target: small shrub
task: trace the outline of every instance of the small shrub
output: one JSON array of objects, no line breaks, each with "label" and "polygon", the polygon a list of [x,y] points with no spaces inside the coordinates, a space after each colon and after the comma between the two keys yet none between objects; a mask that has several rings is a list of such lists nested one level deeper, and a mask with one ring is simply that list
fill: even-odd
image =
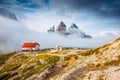
[{"label": "small shrub", "polygon": [[78,55],[84,56],[88,56],[93,54],[94,53],[93,50],[89,50],[85,52],[82,52]]},{"label": "small shrub", "polygon": [[17,73],[19,72],[14,72],[11,76],[13,77],[19,74]]},{"label": "small shrub", "polygon": [[22,73],[24,73],[34,68],[34,66],[31,66],[22,70]]},{"label": "small shrub", "polygon": [[89,64],[91,63],[87,64],[87,66],[92,67],[96,66],[93,64]]},{"label": "small shrub", "polygon": [[41,62],[38,60],[36,61],[37,65],[41,65]]},{"label": "small shrub", "polygon": [[46,64],[48,65],[44,64],[42,65],[41,65],[35,68],[31,69],[24,75],[23,74],[24,79],[25,79],[35,74],[39,73],[44,70],[50,65]]},{"label": "small shrub", "polygon": [[74,54],[72,54],[64,57],[64,61],[69,60],[70,60],[71,57],[74,57],[76,60],[78,57],[78,56]]},{"label": "small shrub", "polygon": [[59,56],[51,56],[50,58],[49,56],[48,62],[49,64],[57,62],[61,59],[60,58]]},{"label": "small shrub", "polygon": [[110,44],[106,44],[102,46],[100,47],[103,48],[110,46]]},{"label": "small shrub", "polygon": [[5,73],[7,74],[0,75],[0,80],[7,80],[13,76],[9,73]]},{"label": "small shrub", "polygon": [[100,67],[102,65],[98,63],[96,66],[96,67]]},{"label": "small shrub", "polygon": [[105,61],[107,62],[103,63],[103,66],[110,66],[119,65],[120,64],[120,60],[113,60],[111,61]]},{"label": "small shrub", "polygon": [[96,55],[100,52],[99,49],[101,48],[96,48],[94,49],[88,50],[84,52],[79,52],[81,53],[78,52],[79,55],[83,56],[87,56],[91,55],[95,53]]}]

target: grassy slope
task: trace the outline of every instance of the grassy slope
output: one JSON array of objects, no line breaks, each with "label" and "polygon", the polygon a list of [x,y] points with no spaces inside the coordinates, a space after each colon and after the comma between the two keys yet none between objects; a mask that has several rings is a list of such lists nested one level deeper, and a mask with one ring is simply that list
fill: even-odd
[{"label": "grassy slope", "polygon": [[[41,78],[42,79],[46,80],[46,78],[49,79],[51,79],[50,78],[54,80],[59,79],[59,80],[66,79],[70,78],[76,80],[78,77],[80,80],[87,76],[85,75],[91,71],[102,70],[102,71],[106,68],[110,67],[111,66],[118,66],[120,63],[120,38],[113,42],[102,46],[94,49],[88,50],[78,50],[68,49],[60,51],[50,50],[46,50],[34,53],[30,52],[24,52],[13,53],[5,55],[1,55],[0,58],[0,66],[1,64],[0,71],[0,80],[5,80],[9,79],[22,80],[29,78],[33,78],[40,79],[39,74],[40,76],[42,73],[42,75],[46,74],[45,76]],[[47,70],[49,72],[44,72]],[[102,78],[101,76],[98,78]]]},{"label": "grassy slope", "polygon": [[[103,72],[108,69],[112,67],[117,66],[119,67],[120,63],[120,38],[118,38],[118,39],[114,41],[111,43],[106,44],[97,48],[85,51],[79,51],[77,52],[78,56],[77,54],[78,58],[71,64],[67,66],[69,67],[67,67],[59,74],[53,77],[52,79],[56,80],[57,79],[61,80],[64,79],[73,79],[75,80],[79,78],[81,80],[83,80],[87,73],[91,72],[92,71],[97,71],[97,70],[101,72]],[[112,77],[113,76],[110,76],[111,78],[119,80],[119,78],[115,78],[113,77],[117,75],[118,73],[119,75],[119,72],[115,72],[117,73]],[[101,76],[100,74],[99,76],[98,76],[100,80],[102,80],[101,78],[104,78],[102,77]],[[104,75],[105,75],[104,77],[107,77],[105,76],[107,75],[105,74],[101,74]],[[90,74],[91,75],[90,73],[89,76],[87,78],[89,79]],[[93,74],[93,76],[95,75],[97,74]],[[98,80],[97,78],[94,80]],[[93,78],[92,76],[91,80]],[[117,68],[116,69],[117,71]],[[80,72],[82,73],[79,73]],[[109,76],[108,77],[109,79]]]},{"label": "grassy slope", "polygon": [[[18,80],[25,79],[35,74],[39,73],[48,67],[50,64],[58,62],[60,58],[61,57],[53,55],[49,55],[45,52],[31,53],[25,53],[19,52],[19,53],[4,55],[5,56],[1,56],[0,60],[1,64],[0,71],[0,80],[5,79],[13,78],[13,77]],[[43,61],[40,61],[41,60]]]}]

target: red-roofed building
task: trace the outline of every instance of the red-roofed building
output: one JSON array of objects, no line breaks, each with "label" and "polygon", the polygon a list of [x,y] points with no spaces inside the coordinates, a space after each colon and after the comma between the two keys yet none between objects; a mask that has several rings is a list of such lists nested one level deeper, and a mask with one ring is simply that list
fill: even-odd
[{"label": "red-roofed building", "polygon": [[22,51],[39,51],[40,49],[40,44],[36,42],[27,42],[23,44],[22,47]]}]

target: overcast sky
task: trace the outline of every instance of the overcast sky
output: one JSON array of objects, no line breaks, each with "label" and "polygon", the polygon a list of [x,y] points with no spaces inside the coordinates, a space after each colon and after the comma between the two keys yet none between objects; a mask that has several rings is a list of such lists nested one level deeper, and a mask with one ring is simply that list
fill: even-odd
[{"label": "overcast sky", "polygon": [[[41,42],[44,47],[42,48],[49,47],[53,47],[57,44],[61,44],[64,46],[68,46],[73,47],[71,46],[82,47],[86,47],[86,45],[87,44],[82,44],[76,45],[79,43],[84,43],[88,42],[89,43],[92,45],[87,47],[96,47],[106,43],[113,40],[118,37],[120,37],[120,0],[0,0],[0,7],[5,8],[11,11],[16,15],[18,19],[18,23],[14,22],[2,17],[0,20],[0,26],[1,30],[5,30],[4,29],[3,27],[7,25],[4,23],[8,22],[8,21],[15,26],[19,26],[20,28],[16,30],[15,34],[20,34],[21,29],[24,33],[24,34],[28,34],[23,31],[23,28],[28,29],[28,30],[36,33],[39,34],[39,39],[35,38],[35,41]],[[50,26],[54,26],[53,25],[57,27],[59,25],[60,21],[62,21],[67,25],[67,29],[73,23],[75,23],[79,28],[79,29],[88,34],[93,36],[94,38],[85,42],[80,39],[73,37],[67,37],[67,39],[57,35],[45,35],[48,33],[46,33]],[[50,44],[48,40],[48,45],[44,44],[47,43],[44,41],[52,36],[50,40],[51,41],[56,40],[52,43],[54,43],[54,45]],[[33,40],[34,42],[33,36],[31,36],[32,38],[31,40],[29,35],[29,39],[25,40],[23,40],[23,42],[28,40],[32,41]],[[96,43],[91,43],[89,42],[95,42],[96,40]],[[72,41],[75,44],[71,44]],[[4,32],[7,34],[5,31],[1,32],[4,33]],[[98,41],[101,39],[103,41]],[[11,28],[9,25],[8,28]],[[42,35],[40,34],[44,34],[44,36]],[[82,42],[78,42],[81,41],[83,41]],[[20,25],[17,24],[19,23]],[[21,26],[22,24],[22,28]]]},{"label": "overcast sky", "polygon": [[[120,30],[120,1],[118,0],[0,0],[0,6],[3,7],[7,8],[11,10],[15,13],[16,13],[17,17],[21,19],[19,20],[23,20],[23,22],[28,28],[41,32],[45,32],[49,27],[54,25],[56,26],[58,25],[60,21],[64,21],[68,27],[73,23],[75,23],[83,30],[87,30],[84,32],[88,32],[87,31],[90,33],[94,30],[96,30],[98,33],[98,30]],[[32,24],[29,24],[30,23]]]}]

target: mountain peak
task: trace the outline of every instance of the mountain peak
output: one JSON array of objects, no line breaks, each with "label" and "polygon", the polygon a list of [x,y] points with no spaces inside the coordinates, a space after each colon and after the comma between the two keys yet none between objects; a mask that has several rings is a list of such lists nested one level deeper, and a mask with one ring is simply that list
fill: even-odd
[{"label": "mountain peak", "polygon": [[78,30],[78,25],[77,27],[75,23],[74,23],[69,27],[72,28],[77,28]]},{"label": "mountain peak", "polygon": [[62,21],[60,21],[60,24],[66,24]]},{"label": "mountain peak", "polygon": [[51,26],[53,27],[50,27],[50,29],[46,31],[49,32],[55,32],[55,26]]},{"label": "mountain peak", "polygon": [[[76,35],[81,38],[92,38],[92,36],[86,34],[80,30],[79,30],[78,26],[74,23],[70,26],[68,30],[67,29],[67,28],[64,22],[62,21],[61,21],[56,30],[57,32],[63,35]],[[47,32],[55,32],[55,28],[49,28],[51,29],[47,30]]]},{"label": "mountain peak", "polygon": [[64,22],[62,20],[58,26],[57,30],[58,32],[65,31],[66,31],[66,26]]},{"label": "mountain peak", "polygon": [[59,25],[61,27],[66,27],[65,23],[62,21],[61,21]]}]

